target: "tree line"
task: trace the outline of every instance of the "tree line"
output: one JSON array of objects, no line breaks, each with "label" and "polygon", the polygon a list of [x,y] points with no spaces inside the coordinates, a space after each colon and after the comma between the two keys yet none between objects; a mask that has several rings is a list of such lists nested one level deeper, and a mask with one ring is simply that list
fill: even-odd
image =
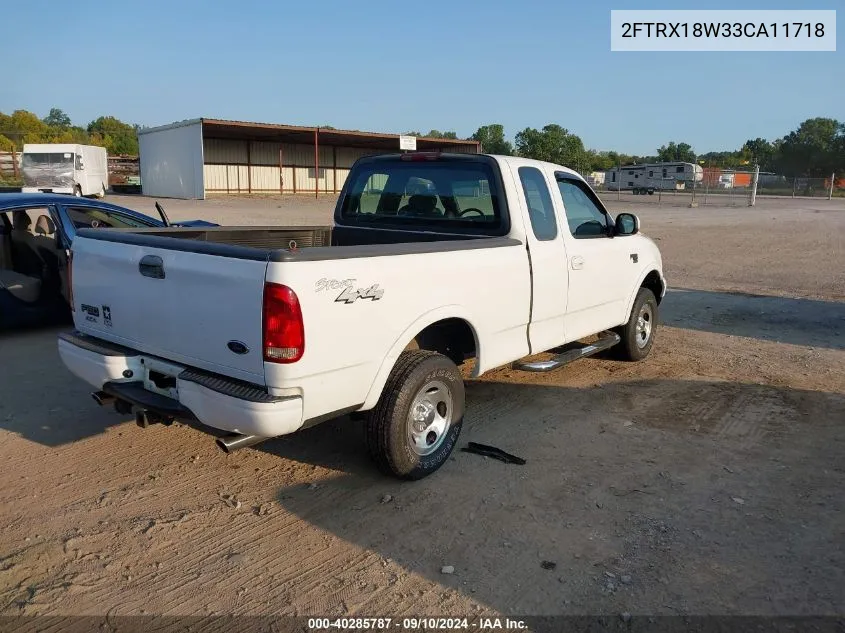
[{"label": "tree line", "polygon": [[126,123],[112,116],[100,116],[85,127],[73,125],[68,115],[59,108],[52,108],[46,117],[40,118],[34,113],[24,110],[16,110],[10,114],[0,113],[0,151],[21,151],[24,143],[73,143],[102,146],[112,155],[124,154],[138,156],[137,130],[139,126]]},{"label": "tree line", "polygon": [[[727,169],[751,169],[757,163],[763,171],[798,177],[826,177],[833,173],[845,173],[845,124],[832,118],[809,118],[783,137],[771,141],[761,138],[749,139],[738,149],[697,154],[689,143],[672,141],[657,148],[654,155],[644,156],[588,149],[578,135],[557,124],[549,124],[540,129],[526,128],[516,133],[512,141],[508,139],[501,124],[482,125],[469,139],[481,142],[484,152],[520,156],[566,165],[582,173],[608,170],[616,166],[654,162],[697,162],[703,166]],[[42,118],[27,110],[17,110],[8,115],[0,112],[0,151],[21,150],[24,143],[70,143],[91,144],[106,147],[109,154],[138,155],[137,125],[126,123],[112,116],[100,116],[86,126],[73,125],[68,115],[58,108],[52,108],[47,116]],[[431,130],[426,134],[411,130],[405,134],[421,137],[459,139],[455,131]]]},{"label": "tree line", "polygon": [[[630,155],[614,151],[600,151],[585,148],[580,137],[557,124],[548,124],[541,129],[527,128],[516,133],[512,143],[506,137],[502,124],[483,125],[471,136],[471,140],[482,142],[483,152],[508,155],[516,155],[565,165],[582,173],[610,170],[615,166],[659,162],[695,162],[706,167],[726,169],[751,169],[758,164],[761,170],[797,177],[827,177],[834,173],[845,174],[845,124],[834,119],[817,117],[809,119],[783,137],[771,141],[761,138],[749,139],[738,149],[697,154],[689,143],[681,142],[669,142],[656,149],[656,154],[646,156]],[[433,130],[424,136],[438,138],[457,138],[456,133]]]}]

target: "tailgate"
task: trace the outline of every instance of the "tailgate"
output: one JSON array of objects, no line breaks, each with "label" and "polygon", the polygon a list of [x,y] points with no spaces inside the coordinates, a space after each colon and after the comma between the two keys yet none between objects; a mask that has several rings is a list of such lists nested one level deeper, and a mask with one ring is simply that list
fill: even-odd
[{"label": "tailgate", "polygon": [[[72,276],[75,325],[81,332],[179,363],[264,385],[264,371],[262,349],[262,312],[263,290],[267,261],[261,258],[261,251],[254,250],[254,258],[235,257],[110,241],[105,236],[94,239],[77,235],[73,244]],[[160,239],[159,243],[173,241],[181,250],[183,241],[176,238]]]}]

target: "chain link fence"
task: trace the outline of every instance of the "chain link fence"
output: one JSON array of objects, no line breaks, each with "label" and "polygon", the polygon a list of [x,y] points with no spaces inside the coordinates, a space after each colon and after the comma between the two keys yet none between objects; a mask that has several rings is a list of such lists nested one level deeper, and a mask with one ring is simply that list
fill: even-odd
[{"label": "chain link fence", "polygon": [[[755,173],[753,169],[727,169],[699,164],[687,163],[682,172],[681,163],[656,163],[644,165],[621,165],[606,171],[579,172],[604,200],[636,199],[644,203],[687,204],[691,206],[747,206],[753,202]],[[832,174],[827,177],[796,177],[761,171],[757,176],[756,197],[845,199],[845,174]],[[666,178],[666,171],[678,171],[676,178]]]}]

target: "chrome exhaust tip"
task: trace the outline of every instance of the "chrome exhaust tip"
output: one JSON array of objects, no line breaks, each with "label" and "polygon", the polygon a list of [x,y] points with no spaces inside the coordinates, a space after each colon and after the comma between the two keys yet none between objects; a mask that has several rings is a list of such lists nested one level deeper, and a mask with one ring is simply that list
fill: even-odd
[{"label": "chrome exhaust tip", "polygon": [[115,401],[115,397],[103,391],[98,391],[90,393],[94,400],[99,406],[103,406],[110,403]]},{"label": "chrome exhaust tip", "polygon": [[215,439],[217,446],[227,454],[243,448],[255,445],[271,438],[260,436],[236,434],[232,434]]}]

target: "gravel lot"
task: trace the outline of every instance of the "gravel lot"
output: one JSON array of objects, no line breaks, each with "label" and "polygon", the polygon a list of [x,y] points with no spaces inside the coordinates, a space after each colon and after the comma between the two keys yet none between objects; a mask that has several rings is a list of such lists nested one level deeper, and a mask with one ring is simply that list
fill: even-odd
[{"label": "gravel lot", "polygon": [[[226,456],[201,432],[184,425],[140,429],[124,416],[94,405],[88,387],[64,370],[56,352],[56,328],[0,334],[0,458],[4,462],[0,501],[0,614],[297,614],[301,615],[654,614],[845,614],[845,502],[845,243],[845,201],[758,199],[758,207],[687,207],[685,202],[606,195],[610,208],[638,212],[644,232],[658,241],[670,286],[654,351],[645,363],[629,364],[593,358],[543,376],[498,369],[467,386],[468,412],[461,440],[491,443],[528,460],[520,467],[458,451],[436,475],[414,484],[379,477],[366,457],[360,424],[345,418]],[[219,198],[203,201],[162,201],[172,219],[203,218],[226,224],[329,224],[334,199],[289,198]],[[108,196],[117,203],[153,213],[152,199]]]}]

